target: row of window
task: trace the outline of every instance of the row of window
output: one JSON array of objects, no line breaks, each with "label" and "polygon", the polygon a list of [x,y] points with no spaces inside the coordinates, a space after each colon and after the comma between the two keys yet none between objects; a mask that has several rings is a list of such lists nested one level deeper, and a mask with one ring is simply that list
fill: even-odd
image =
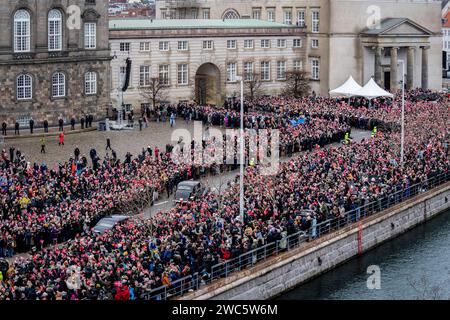
[{"label": "row of window", "polygon": [[197,19],[201,17],[203,19],[210,19],[210,9],[208,8],[202,8],[201,10],[201,14],[199,17],[199,10],[196,8],[190,8],[190,11],[186,8],[182,8],[179,10],[177,10],[177,16],[173,16],[173,12],[169,11],[165,8],[161,9],[161,19]]},{"label": "row of window", "polygon": [[[17,77],[16,82],[16,96],[17,100],[28,100],[33,98],[33,76],[29,74],[22,74]],[[52,75],[51,82],[51,96],[54,98],[61,98],[67,96],[66,85],[66,75],[61,72],[57,72]],[[94,72],[87,72],[84,76],[84,82],[85,94],[92,95],[97,93],[97,74]]]},{"label": "row of window", "polygon": [[[189,69],[187,64],[177,64],[177,85],[188,85]],[[139,67],[139,85],[143,87],[151,85],[151,75],[150,66],[145,65]],[[158,82],[163,85],[169,85],[170,81],[169,70],[169,65],[166,64],[158,66]],[[271,61],[262,61],[259,63],[260,67],[260,79],[263,81],[271,81]],[[256,63],[252,62],[243,62],[243,70],[244,80],[249,81],[253,80],[255,73],[255,67]],[[237,62],[228,62],[226,68],[227,82],[235,82],[237,74]],[[286,61],[276,61],[276,80],[286,80]],[[311,75],[312,79],[317,80],[319,79],[319,58],[313,58],[310,60],[311,66]],[[303,69],[303,64],[301,60],[293,60],[293,71],[299,71]],[[120,72],[121,85],[125,77],[125,67],[121,67]]]},{"label": "row of window", "polygon": [[[18,9],[14,15],[14,41],[13,46],[14,52],[30,52],[31,48],[31,31],[30,15],[28,11],[24,9]],[[62,51],[63,29],[63,15],[61,11],[57,9],[51,9],[48,14],[48,51]],[[96,49],[96,23],[90,22],[86,22],[84,25],[84,45],[85,49]]]},{"label": "row of window", "polygon": [[450,41],[443,41],[443,49],[446,50],[450,50]]},{"label": "row of window", "polygon": [[[189,49],[189,41],[185,40],[181,40],[177,42],[177,51],[185,51]],[[214,50],[214,40],[202,40],[202,50]],[[131,42],[121,42],[119,45],[119,52],[131,52]],[[255,49],[255,40],[251,39],[244,39],[243,42],[243,49]],[[159,41],[158,46],[159,51],[170,51],[170,41]],[[139,42],[139,51],[151,51],[151,42]],[[260,43],[260,48],[266,49],[267,48],[271,48],[272,41],[269,39],[261,39],[259,43]],[[287,48],[288,39],[276,39],[276,48]],[[302,38],[297,38],[292,40],[292,48],[302,48]],[[237,40],[227,40],[227,49],[237,49],[238,45]],[[318,47],[319,39],[312,39],[311,45],[314,49]]]},{"label": "row of window", "polygon": [[[306,8],[297,8],[295,12],[295,21],[294,21],[292,8],[283,8],[283,23],[289,25],[295,24],[299,26],[306,26]],[[197,8],[190,8],[189,12],[187,8],[178,9],[175,16],[173,16],[173,12],[168,11],[165,7],[161,11],[161,19],[184,19],[188,18],[195,19],[199,17]],[[311,30],[314,34],[319,32],[320,15],[319,9],[311,9]],[[233,9],[227,9],[222,15],[222,19],[240,19],[241,17],[237,11]],[[266,17],[267,21],[274,22],[276,21],[276,7],[271,7],[266,9]],[[261,8],[253,8],[251,18],[259,20],[263,18]],[[210,19],[210,8],[202,8],[202,19]]]}]

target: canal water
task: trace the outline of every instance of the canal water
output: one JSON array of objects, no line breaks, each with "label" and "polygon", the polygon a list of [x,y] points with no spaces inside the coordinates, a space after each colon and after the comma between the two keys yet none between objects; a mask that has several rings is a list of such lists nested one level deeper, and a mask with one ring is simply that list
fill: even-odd
[{"label": "canal water", "polygon": [[[333,270],[282,295],[278,299],[298,300],[317,299],[361,299],[368,300],[391,299],[397,300],[408,299],[450,299],[450,210],[392,240],[381,245],[359,257],[355,258]],[[368,281],[371,288],[376,287],[377,282],[375,278],[378,273],[368,273],[368,268],[376,271],[379,266],[379,289],[368,289]]]}]

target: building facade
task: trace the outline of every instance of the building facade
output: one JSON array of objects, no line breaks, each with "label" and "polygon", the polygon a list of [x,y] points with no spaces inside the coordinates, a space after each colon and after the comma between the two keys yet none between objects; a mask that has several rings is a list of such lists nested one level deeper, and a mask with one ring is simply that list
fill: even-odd
[{"label": "building facade", "polygon": [[306,34],[306,67],[310,72],[319,60],[321,65],[320,80],[312,83],[320,94],[325,95],[332,89],[341,85],[350,74],[362,85],[372,77],[381,85],[388,89],[395,90],[400,87],[402,63],[404,64],[410,87],[420,87],[440,90],[442,86],[441,67],[442,62],[441,0],[252,0],[156,0],[156,19],[194,18],[199,19],[258,19],[293,25],[305,26]]},{"label": "building facade", "polygon": [[[304,29],[293,25],[289,26],[273,22],[253,20],[179,20],[115,19],[110,18],[110,44],[113,57],[111,64],[112,75],[111,92],[113,104],[120,107],[123,81],[126,70],[125,60],[130,57],[132,64],[129,86],[122,96],[126,108],[138,109],[151,106],[151,102],[144,93],[151,89],[153,79],[157,78],[164,86],[164,100],[173,102],[194,100],[202,104],[220,104],[228,97],[239,96],[241,86],[235,77],[244,75],[244,80],[259,85],[261,94],[278,94],[285,86],[287,72],[301,70],[306,62],[305,34]],[[319,64],[314,76],[318,78],[320,69]]]},{"label": "building facade", "polygon": [[447,70],[450,70],[450,16],[449,3],[448,1],[444,7],[443,5],[443,14],[442,35],[442,49],[444,53],[445,51],[446,57],[446,66],[442,66]]},{"label": "building facade", "polygon": [[73,117],[78,121],[82,114],[91,114],[98,118],[104,117],[110,104],[109,72],[110,56],[108,37],[108,0],[102,0],[22,0],[16,1],[0,0],[0,120],[11,124],[16,121],[26,126],[32,117],[40,127],[46,118],[50,124],[56,124],[61,117],[67,122]]}]

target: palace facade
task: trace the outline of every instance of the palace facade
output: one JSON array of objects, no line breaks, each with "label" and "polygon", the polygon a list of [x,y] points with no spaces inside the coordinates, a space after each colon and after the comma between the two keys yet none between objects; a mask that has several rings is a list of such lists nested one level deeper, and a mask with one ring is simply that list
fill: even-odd
[{"label": "palace facade", "polygon": [[104,118],[110,103],[109,73],[110,59],[108,28],[108,0],[22,0],[16,1],[0,0],[0,122],[6,121],[11,125],[16,121],[27,127],[31,116],[40,127],[46,118],[50,124],[57,124],[58,118],[62,118],[67,122],[74,116],[78,121],[83,113],[93,115],[97,118]]}]

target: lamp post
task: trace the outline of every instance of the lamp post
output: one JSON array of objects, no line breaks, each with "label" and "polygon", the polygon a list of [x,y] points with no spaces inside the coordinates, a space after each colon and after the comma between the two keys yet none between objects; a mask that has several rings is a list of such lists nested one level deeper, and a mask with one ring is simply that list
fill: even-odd
[{"label": "lamp post", "polygon": [[240,91],[241,89],[240,96],[241,101],[240,112],[240,219],[242,223],[242,230],[244,227],[244,163],[245,159],[244,154],[244,144],[245,140],[244,133],[244,80],[242,76],[236,76],[236,80],[240,82]]},{"label": "lamp post", "polygon": [[405,130],[405,118],[404,120],[405,112],[405,65],[404,60],[398,60],[398,63],[402,65],[402,78],[401,82],[402,86],[402,97],[401,118],[401,140],[400,161],[402,168],[404,164],[404,150]]}]

